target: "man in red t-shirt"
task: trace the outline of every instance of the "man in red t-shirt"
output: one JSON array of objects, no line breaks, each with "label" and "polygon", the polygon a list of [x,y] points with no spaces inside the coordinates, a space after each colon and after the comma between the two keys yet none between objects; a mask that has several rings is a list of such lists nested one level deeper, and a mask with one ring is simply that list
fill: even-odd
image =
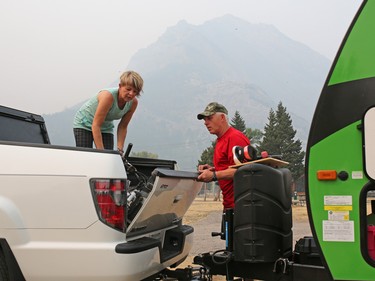
[{"label": "man in red t-shirt", "polygon": [[239,146],[243,147],[249,145],[250,143],[249,139],[240,131],[230,126],[228,119],[228,111],[224,106],[216,102],[210,102],[203,112],[197,115],[198,120],[203,119],[205,125],[210,133],[211,134],[215,134],[217,137],[214,153],[213,161],[214,167],[207,164],[197,166],[200,174],[197,179],[205,182],[218,181],[223,194],[223,203],[224,209],[234,208],[234,201],[233,178],[236,169],[227,167],[235,164],[232,150],[234,146]]}]

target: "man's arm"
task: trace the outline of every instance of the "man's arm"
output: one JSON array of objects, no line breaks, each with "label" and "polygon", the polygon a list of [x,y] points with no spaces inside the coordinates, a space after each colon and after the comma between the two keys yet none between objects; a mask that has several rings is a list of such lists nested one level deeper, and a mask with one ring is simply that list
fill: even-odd
[{"label": "man's arm", "polygon": [[234,177],[234,172],[235,174],[236,170],[235,168],[227,168],[229,169],[218,171],[213,170],[215,169],[208,169],[200,170],[200,175],[198,176],[198,180],[201,181],[208,182],[213,181],[216,175],[216,180],[231,179]]},{"label": "man's arm", "polygon": [[224,170],[218,171],[216,171],[216,176],[218,180],[227,179],[233,179],[235,173],[237,169],[233,168],[229,168]]}]

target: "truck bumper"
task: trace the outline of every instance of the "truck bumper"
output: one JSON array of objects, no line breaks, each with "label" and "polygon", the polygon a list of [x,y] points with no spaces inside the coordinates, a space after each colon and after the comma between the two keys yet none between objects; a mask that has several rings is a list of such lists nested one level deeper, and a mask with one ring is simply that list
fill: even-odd
[{"label": "truck bumper", "polygon": [[[64,281],[68,280],[73,281],[131,281],[144,279],[176,264],[187,257],[192,247],[193,239],[193,228],[189,226],[179,226],[179,227],[153,234],[155,238],[145,237],[122,243],[118,238],[111,241],[109,235],[104,238],[108,241],[103,242],[103,235],[100,243],[87,234],[86,241],[67,241],[68,235],[77,236],[68,233],[72,231],[76,232],[81,230],[70,230],[65,233],[65,241],[56,238],[53,230],[43,230],[43,237],[49,237],[52,241],[45,241],[45,238],[38,241],[28,242],[16,245],[9,243],[12,251],[24,277],[29,281]],[[111,238],[120,237],[121,233],[113,230],[115,234]],[[101,228],[102,224],[96,226]],[[61,234],[61,230],[57,232]],[[164,241],[163,245],[160,241]]]}]

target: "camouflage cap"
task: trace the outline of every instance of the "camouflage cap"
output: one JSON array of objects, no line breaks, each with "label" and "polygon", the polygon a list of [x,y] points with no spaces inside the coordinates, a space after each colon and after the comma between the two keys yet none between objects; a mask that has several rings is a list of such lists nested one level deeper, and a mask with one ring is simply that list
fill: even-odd
[{"label": "camouflage cap", "polygon": [[226,108],[222,105],[216,102],[212,102],[208,104],[203,112],[197,115],[197,118],[200,120],[204,118],[212,115],[218,112],[219,112],[223,113],[228,114],[228,112]]}]

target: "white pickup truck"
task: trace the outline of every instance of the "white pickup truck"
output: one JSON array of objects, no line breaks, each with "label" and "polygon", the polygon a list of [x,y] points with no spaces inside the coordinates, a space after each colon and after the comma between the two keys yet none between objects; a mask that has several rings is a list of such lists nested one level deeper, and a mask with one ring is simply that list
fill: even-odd
[{"label": "white pickup truck", "polygon": [[193,228],[182,223],[183,216],[199,191],[202,183],[196,181],[196,173],[176,170],[175,161],[126,157],[126,161],[116,152],[51,145],[42,116],[0,106],[0,281],[16,280],[39,281],[63,280],[78,281],[151,280],[165,269],[177,265],[187,257],[192,246],[193,238]]}]

